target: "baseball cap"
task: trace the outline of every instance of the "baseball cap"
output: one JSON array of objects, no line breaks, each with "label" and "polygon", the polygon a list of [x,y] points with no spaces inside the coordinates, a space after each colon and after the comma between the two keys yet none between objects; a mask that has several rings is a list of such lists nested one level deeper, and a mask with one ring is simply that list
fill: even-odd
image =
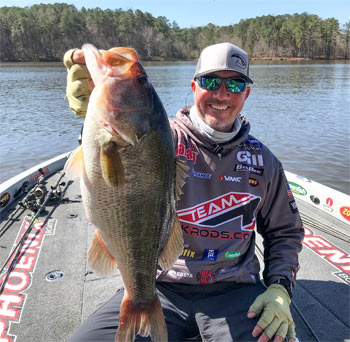
[{"label": "baseball cap", "polygon": [[195,72],[194,77],[195,78],[217,71],[221,71],[228,70],[233,71],[238,73],[246,80],[250,83],[254,83],[249,77],[249,58],[247,53],[243,50],[235,45],[228,43],[220,43],[218,44],[211,45],[203,49],[198,60]]}]

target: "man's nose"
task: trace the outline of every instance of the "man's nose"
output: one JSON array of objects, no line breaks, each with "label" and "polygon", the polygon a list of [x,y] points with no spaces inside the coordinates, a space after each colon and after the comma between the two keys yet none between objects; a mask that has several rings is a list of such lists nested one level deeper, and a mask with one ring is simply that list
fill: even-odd
[{"label": "man's nose", "polygon": [[218,98],[226,98],[229,94],[226,88],[226,86],[225,82],[222,82],[220,86],[220,88],[215,91],[214,92],[214,96]]}]

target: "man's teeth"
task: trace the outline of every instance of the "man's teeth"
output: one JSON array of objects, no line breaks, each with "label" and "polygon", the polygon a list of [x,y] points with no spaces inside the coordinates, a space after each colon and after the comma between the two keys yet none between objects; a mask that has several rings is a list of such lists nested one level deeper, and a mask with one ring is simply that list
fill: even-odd
[{"label": "man's teeth", "polygon": [[212,108],[218,110],[225,110],[229,107],[227,106],[213,105],[211,105]]}]

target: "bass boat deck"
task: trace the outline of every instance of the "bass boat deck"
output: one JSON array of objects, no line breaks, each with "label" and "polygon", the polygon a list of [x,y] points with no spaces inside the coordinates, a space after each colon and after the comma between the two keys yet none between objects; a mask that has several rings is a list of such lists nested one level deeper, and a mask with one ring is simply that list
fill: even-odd
[{"label": "bass boat deck", "polygon": [[[123,285],[119,274],[109,278],[100,278],[91,271],[87,263],[87,253],[94,229],[86,220],[80,194],[79,182],[66,180],[62,169],[69,154],[64,154],[24,172],[0,185],[0,342],[49,342],[66,341],[83,320],[114,294],[117,289]],[[302,177],[286,172],[290,187],[294,195],[306,229],[300,260],[301,267],[291,306],[296,326],[297,337],[300,341],[325,342],[347,341],[350,337],[349,295],[350,291],[350,197],[344,194]],[[258,256],[262,262],[262,241],[258,237],[257,246]]]}]

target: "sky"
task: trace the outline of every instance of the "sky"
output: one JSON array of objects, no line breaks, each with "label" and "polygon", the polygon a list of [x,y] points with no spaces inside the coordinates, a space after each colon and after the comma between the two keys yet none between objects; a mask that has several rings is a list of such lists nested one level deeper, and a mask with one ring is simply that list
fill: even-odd
[{"label": "sky", "polygon": [[350,21],[350,0],[246,0],[242,1],[232,0],[104,0],[100,1],[94,0],[62,1],[58,0],[50,1],[18,0],[0,0],[0,7],[7,6],[11,6],[24,7],[42,3],[49,4],[60,2],[72,4],[79,10],[83,7],[87,8],[116,9],[126,10],[131,9],[134,11],[138,9],[151,14],[155,17],[162,16],[166,17],[171,24],[174,20],[181,28],[204,26],[210,23],[220,26],[232,25],[237,23],[242,19],[254,18],[258,16],[290,14],[307,12],[309,14],[316,14],[322,19],[333,18],[338,19],[341,29],[345,22]]}]

